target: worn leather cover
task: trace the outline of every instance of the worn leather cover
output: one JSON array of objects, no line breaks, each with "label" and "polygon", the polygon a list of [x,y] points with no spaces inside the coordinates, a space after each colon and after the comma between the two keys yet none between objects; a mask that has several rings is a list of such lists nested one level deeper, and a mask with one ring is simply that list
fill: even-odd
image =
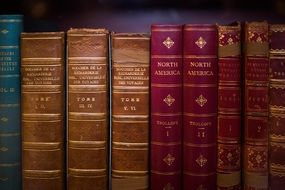
[{"label": "worn leather cover", "polygon": [[122,190],[149,189],[148,179],[149,180],[149,115],[149,77],[150,55],[150,37],[145,34],[121,33],[111,35],[112,51],[112,137],[112,190]]},{"label": "worn leather cover", "polygon": [[270,146],[269,151],[269,182],[271,190],[279,190],[280,188],[285,186],[285,132],[284,128],[285,124],[285,25],[270,25],[270,44],[269,59],[270,57],[269,80],[270,84],[269,95],[270,100],[269,103],[269,123],[270,127],[269,131],[269,142]]},{"label": "worn leather cover", "polygon": [[65,119],[64,114],[65,107],[64,94],[64,78],[65,74],[64,57],[64,32],[55,32],[53,33],[22,33],[21,38],[21,82],[22,128],[22,158],[23,190],[63,190],[65,185],[64,174],[64,133],[65,129],[64,124]]},{"label": "worn leather cover", "polygon": [[217,89],[218,79],[218,34],[216,25],[204,24],[190,24],[184,26],[183,35],[184,40],[183,59],[183,142],[183,189],[188,190],[204,189],[211,190],[216,189],[216,160],[217,156],[216,152],[217,118],[217,111],[218,93]]},{"label": "worn leather cover", "polygon": [[268,189],[268,72],[269,68],[268,53],[268,24],[265,20],[264,22],[251,22],[245,23],[244,34],[244,51],[245,60],[244,67],[245,72],[244,75],[244,109],[245,113],[244,124],[244,148],[243,160],[244,167],[243,165],[244,173],[243,171],[244,189],[247,190],[262,190]]},{"label": "worn leather cover", "polygon": [[182,34],[182,25],[152,25],[151,28],[151,189],[181,189],[181,164],[182,160],[181,156],[182,152],[181,148],[182,110],[182,45],[183,41]]},{"label": "worn leather cover", "polygon": [[67,158],[68,162],[67,177],[69,190],[79,190],[77,189],[92,190],[96,185],[96,189],[101,190],[108,189],[108,122],[108,83],[108,54],[109,32],[104,29],[70,29],[67,33],[67,43],[68,73],[67,77],[68,81],[68,87],[67,91],[68,95],[68,146],[68,151]]},{"label": "worn leather cover", "polygon": [[21,189],[21,145],[20,122],[20,35],[23,29],[23,15],[0,15],[0,111],[0,182],[0,190],[17,189]]},{"label": "worn leather cover", "polygon": [[217,143],[217,189],[222,190],[237,190],[241,188],[241,111],[241,25],[238,23],[234,23],[230,25],[218,25],[219,48],[218,46],[219,54],[219,61],[218,100],[218,120]]}]

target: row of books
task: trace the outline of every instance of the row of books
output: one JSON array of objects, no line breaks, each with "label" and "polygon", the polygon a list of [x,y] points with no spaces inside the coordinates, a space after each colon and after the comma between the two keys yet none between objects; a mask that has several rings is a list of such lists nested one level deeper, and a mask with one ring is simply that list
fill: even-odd
[{"label": "row of books", "polygon": [[67,188],[71,190],[105,189],[124,190],[144,189],[163,190],[182,189],[189,190],[238,189],[253,190],[278,189],[285,184],[285,129],[285,25],[270,25],[266,22],[248,22],[243,25],[236,23],[228,25],[200,24],[176,25],[151,25],[151,34],[114,33],[104,29],[71,29],[66,32],[22,33],[22,15],[0,15],[0,189],[49,190],[58,190]]}]

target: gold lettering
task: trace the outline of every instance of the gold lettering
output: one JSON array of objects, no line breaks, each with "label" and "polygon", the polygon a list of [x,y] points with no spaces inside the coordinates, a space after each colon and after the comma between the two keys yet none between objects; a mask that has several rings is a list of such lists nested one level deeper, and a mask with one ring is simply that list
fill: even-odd
[{"label": "gold lettering", "polygon": [[178,62],[158,62],[157,65],[159,67],[178,67]]},{"label": "gold lettering", "polygon": [[213,76],[214,75],[212,71],[196,71],[190,70],[192,71],[188,70],[187,75],[194,76]]},{"label": "gold lettering", "polygon": [[191,121],[189,122],[190,126],[192,126],[205,127],[212,126],[212,123],[210,122],[197,122]]},{"label": "gold lettering", "polygon": [[204,68],[205,67],[210,68],[211,66],[211,62],[190,62],[190,66],[193,67]]},{"label": "gold lettering", "polygon": [[156,70],[155,73],[155,75],[164,76],[170,76],[175,75],[173,76],[180,75],[180,71],[176,70],[168,70],[164,71],[162,70]]}]

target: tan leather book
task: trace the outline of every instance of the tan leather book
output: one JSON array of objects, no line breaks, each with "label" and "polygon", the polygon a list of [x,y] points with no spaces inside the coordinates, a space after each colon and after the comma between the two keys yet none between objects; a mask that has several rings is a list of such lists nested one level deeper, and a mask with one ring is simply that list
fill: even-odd
[{"label": "tan leather book", "polygon": [[149,186],[148,181],[149,172],[148,171],[149,166],[148,162],[149,138],[149,79],[150,53],[150,39],[148,35],[142,34],[112,34],[112,119],[112,190],[127,190],[148,189]]},{"label": "tan leather book", "polygon": [[53,33],[22,33],[21,38],[21,86],[22,90],[21,94],[22,118],[22,160],[23,190],[63,190],[65,185],[64,174],[64,120],[64,109],[65,105],[64,96],[64,75],[65,70],[64,65],[64,32],[55,32]]},{"label": "tan leather book", "polygon": [[68,169],[67,173],[68,187],[69,190],[76,190],[80,189],[89,190],[93,190],[96,186],[96,190],[103,190],[107,189],[108,175],[107,158],[108,160],[108,105],[107,101],[109,101],[108,94],[108,46],[109,32],[104,29],[70,29],[67,33],[67,53],[68,61],[67,65],[68,69],[67,77],[68,87],[67,93],[68,97],[68,146],[67,151],[68,163],[67,165]]}]

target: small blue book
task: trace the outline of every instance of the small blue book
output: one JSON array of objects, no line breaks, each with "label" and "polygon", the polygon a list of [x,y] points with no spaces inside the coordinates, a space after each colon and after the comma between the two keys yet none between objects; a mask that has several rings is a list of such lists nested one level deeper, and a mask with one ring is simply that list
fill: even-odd
[{"label": "small blue book", "polygon": [[21,145],[20,122],[20,35],[23,29],[23,15],[0,15],[0,190],[21,190]]}]

